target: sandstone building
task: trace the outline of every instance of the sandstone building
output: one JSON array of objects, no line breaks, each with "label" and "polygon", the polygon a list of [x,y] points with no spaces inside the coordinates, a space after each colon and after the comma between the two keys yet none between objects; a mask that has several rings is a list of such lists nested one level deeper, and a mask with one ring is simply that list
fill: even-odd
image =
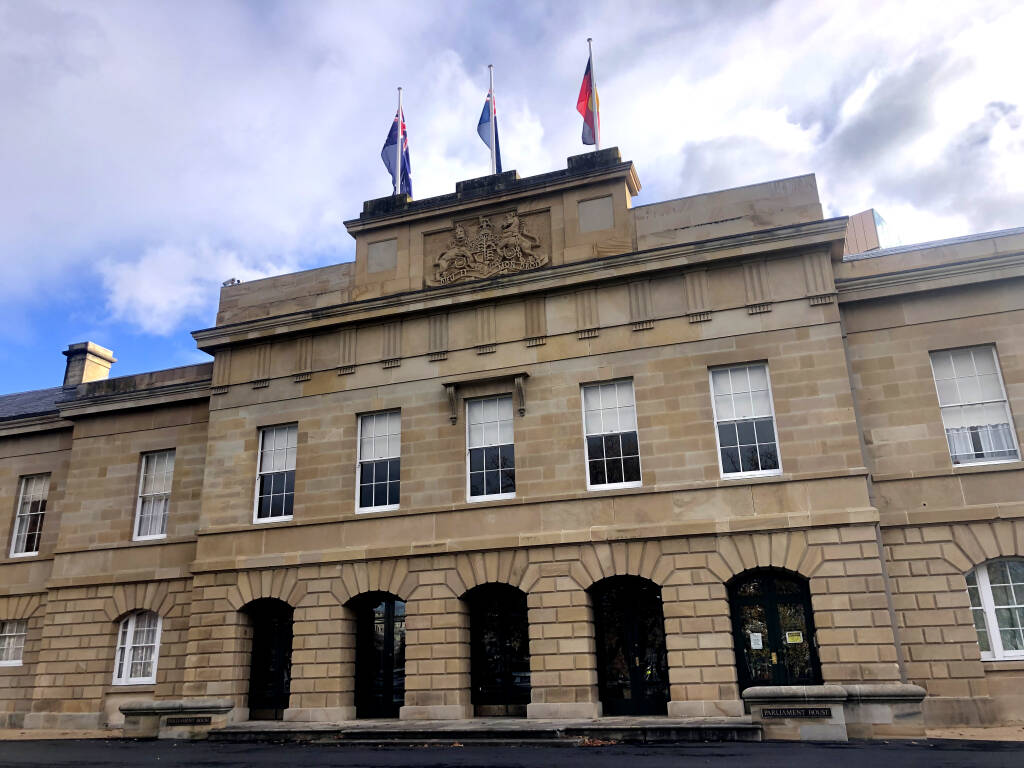
[{"label": "sandstone building", "polygon": [[[356,261],[223,288],[216,326],[193,333],[214,363],[107,379],[114,354],[94,344],[71,345],[64,385],[0,399],[0,726],[111,728],[148,710],[167,734],[169,713],[211,712],[210,725],[247,720],[458,719],[475,717],[592,718],[612,714],[739,718],[749,713],[776,736],[917,735],[925,724],[991,724],[1024,721],[1024,334],[1024,229],[854,254],[846,253],[847,219],[824,219],[813,175],[632,208],[639,177],[614,149],[570,158],[566,169],[521,180],[514,171],[458,184],[454,194],[414,202],[398,196],[369,202],[347,226],[356,241]],[[822,706],[818,717],[772,718],[770,708],[794,704]]]}]

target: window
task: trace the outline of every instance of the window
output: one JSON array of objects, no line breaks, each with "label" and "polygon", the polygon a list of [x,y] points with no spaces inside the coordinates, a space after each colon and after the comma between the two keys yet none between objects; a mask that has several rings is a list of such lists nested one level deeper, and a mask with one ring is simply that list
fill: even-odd
[{"label": "window", "polygon": [[513,406],[510,394],[467,401],[468,489],[468,498],[472,500],[510,498],[515,497],[515,468],[513,430]]},{"label": "window", "polygon": [[113,684],[118,685],[155,683],[158,657],[161,622],[160,618],[156,613],[149,611],[139,611],[128,615],[121,621],[118,637]]},{"label": "window", "polygon": [[641,475],[633,385],[631,380],[618,381],[582,386],[588,488],[600,488],[633,487],[641,485]]},{"label": "window", "polygon": [[359,511],[382,511],[399,508],[400,484],[400,464],[401,418],[399,410],[359,416],[358,469],[358,501],[357,506]]},{"label": "window", "polygon": [[164,538],[166,534],[169,500],[174,466],[175,450],[167,450],[158,452],[143,454],[134,536],[135,540]]},{"label": "window", "polygon": [[8,620],[0,622],[0,666],[20,666],[22,662],[23,649],[27,632],[27,620]]},{"label": "window", "polygon": [[256,507],[254,521],[259,522],[287,519],[292,517],[293,509],[297,435],[297,424],[261,428],[260,435]]},{"label": "window", "polygon": [[992,561],[979,566],[966,575],[969,598],[981,653],[983,659],[1013,659],[1024,658],[1024,559],[1005,559]]},{"label": "window", "polygon": [[1019,453],[1012,421],[994,347],[989,345],[935,352],[930,354],[942,419],[953,465],[1017,460]]},{"label": "window", "polygon": [[712,398],[721,471],[723,476],[759,476],[779,474],[781,469],[767,366],[763,363],[714,369],[710,371]]},{"label": "window", "polygon": [[11,557],[35,555],[39,552],[41,534],[47,502],[50,474],[40,474],[21,477],[18,503],[10,553]]}]

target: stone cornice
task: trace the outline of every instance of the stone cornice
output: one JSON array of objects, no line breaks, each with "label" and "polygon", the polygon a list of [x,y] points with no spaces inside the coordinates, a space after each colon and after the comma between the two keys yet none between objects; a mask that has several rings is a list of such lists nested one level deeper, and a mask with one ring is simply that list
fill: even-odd
[{"label": "stone cornice", "polygon": [[[397,224],[450,215],[454,212],[461,212],[502,205],[527,197],[531,198],[585,185],[620,179],[626,183],[631,196],[638,194],[641,185],[631,160],[610,165],[598,165],[591,169],[570,171],[562,170],[511,181],[509,185],[482,191],[489,194],[472,195],[459,192],[400,204],[393,210],[370,215],[365,213],[358,218],[345,221],[344,225],[352,235]],[[478,181],[485,181],[491,177],[484,177]],[[512,170],[503,175],[515,174]]]},{"label": "stone cornice", "polygon": [[105,412],[132,408],[149,407],[209,398],[210,394],[210,379],[148,388],[143,390],[122,392],[78,399],[59,404],[60,416],[68,419]]},{"label": "stone cornice", "polygon": [[50,431],[72,428],[72,423],[62,418],[58,413],[54,412],[49,414],[37,415],[0,422],[0,437],[7,437],[26,433]]},{"label": "stone cornice", "polygon": [[1014,253],[950,263],[933,265],[855,278],[836,278],[836,286],[840,303],[845,303],[941,289],[975,283],[987,282],[1007,278],[1024,276],[1024,252]]},{"label": "stone cornice", "polygon": [[198,347],[204,351],[261,338],[303,333],[358,322],[381,322],[400,316],[451,308],[486,301],[496,301],[511,295],[565,290],[615,279],[631,279],[644,274],[697,265],[712,267],[754,256],[763,257],[794,249],[841,246],[846,233],[847,218],[843,217],[787,226],[603,257],[500,277],[436,287],[199,330],[192,332]]}]

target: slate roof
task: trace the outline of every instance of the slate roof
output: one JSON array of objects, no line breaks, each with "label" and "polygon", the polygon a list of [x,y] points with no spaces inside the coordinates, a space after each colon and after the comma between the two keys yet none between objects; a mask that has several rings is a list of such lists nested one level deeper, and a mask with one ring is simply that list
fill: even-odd
[{"label": "slate roof", "polygon": [[74,397],[75,390],[71,390],[66,394],[62,386],[5,395],[0,395],[0,421],[8,420],[57,412],[57,402]]},{"label": "slate roof", "polygon": [[872,250],[855,254],[846,254],[842,261],[850,261],[866,259],[901,253],[959,244],[1000,237],[1024,234],[1024,227],[1019,227],[958,237],[881,249]]}]

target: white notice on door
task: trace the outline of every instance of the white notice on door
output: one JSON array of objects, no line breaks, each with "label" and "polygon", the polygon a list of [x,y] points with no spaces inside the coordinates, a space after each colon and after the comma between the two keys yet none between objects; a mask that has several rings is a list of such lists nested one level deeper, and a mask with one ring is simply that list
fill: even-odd
[{"label": "white notice on door", "polygon": [[752,632],[750,635],[750,645],[751,649],[755,650],[759,650],[763,648],[762,637],[762,633],[756,633]]}]

